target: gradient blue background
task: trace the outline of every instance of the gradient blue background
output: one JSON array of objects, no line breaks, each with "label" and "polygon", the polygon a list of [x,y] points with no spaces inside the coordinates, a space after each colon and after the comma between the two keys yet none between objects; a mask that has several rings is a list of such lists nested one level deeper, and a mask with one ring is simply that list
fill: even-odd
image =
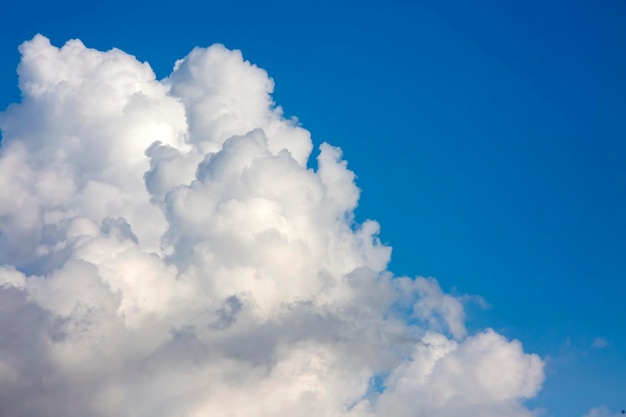
[{"label": "gradient blue background", "polygon": [[[175,60],[184,56],[196,45],[206,46],[218,42],[243,51],[245,58],[267,70],[276,82],[275,101],[311,131],[316,146],[325,140],[342,148],[363,192],[357,219],[375,218],[382,224],[382,240],[394,247],[390,269],[398,274],[436,276],[447,291],[481,295],[490,305],[485,310],[474,303],[468,307],[469,328],[474,330],[489,326],[511,338],[519,338],[527,351],[539,353],[546,361],[546,381],[540,395],[529,403],[554,417],[581,416],[593,407],[604,405],[615,411],[626,407],[626,79],[626,2],[615,0],[591,1],[422,1],[315,3],[280,2],[110,1],[87,4],[81,1],[0,1],[0,108],[19,99],[15,70],[18,60],[17,45],[41,32],[59,47],[70,38],[80,38],[87,46],[100,49],[119,48],[149,62],[160,79],[168,75]],[[609,342],[604,349],[592,347],[597,336]]]}]

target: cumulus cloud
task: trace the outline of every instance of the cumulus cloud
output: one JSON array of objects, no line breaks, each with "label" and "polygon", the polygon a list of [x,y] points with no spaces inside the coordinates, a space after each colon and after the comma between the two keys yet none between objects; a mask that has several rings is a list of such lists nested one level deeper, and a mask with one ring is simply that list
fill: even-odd
[{"label": "cumulus cloud", "polygon": [[541,388],[544,365],[538,356],[524,352],[520,343],[488,330],[467,336],[462,299],[444,293],[434,278],[396,277],[386,269],[392,250],[379,241],[377,221],[354,222],[360,192],[339,148],[324,143],[315,154],[318,168],[311,168],[312,143],[309,132],[287,118],[272,99],[273,82],[265,71],[244,60],[241,53],[219,45],[196,49],[176,63],[169,78],[157,80],[149,65],[119,50],[96,51],[73,39],[58,49],[42,35],[20,45],[19,84],[24,97],[0,116],[3,137],[0,152],[0,399],[3,416],[298,416],[532,416],[522,403]]}]

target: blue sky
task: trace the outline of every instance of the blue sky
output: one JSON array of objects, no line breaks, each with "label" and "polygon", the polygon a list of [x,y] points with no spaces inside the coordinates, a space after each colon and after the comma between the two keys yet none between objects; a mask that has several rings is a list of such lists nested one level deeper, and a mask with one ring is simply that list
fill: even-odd
[{"label": "blue sky", "polygon": [[19,57],[16,46],[40,32],[58,46],[71,38],[80,38],[87,46],[102,49],[117,47],[150,63],[159,78],[169,75],[172,63],[197,45],[207,46],[217,42],[243,51],[245,58],[267,70],[276,83],[275,98],[288,115],[297,116],[318,146],[324,140],[341,147],[363,190],[357,217],[378,219],[382,226],[382,239],[394,248],[390,269],[398,274],[436,276],[445,290],[483,296],[490,308],[469,307],[469,329],[492,327],[506,336],[521,339],[526,351],[539,353],[547,362],[545,387],[532,403],[553,417],[579,416],[602,404],[615,411],[626,407],[626,338],[623,318],[626,312],[626,18],[626,3],[608,0],[599,5],[592,1],[464,2],[345,2],[341,5],[284,2],[221,4],[187,1],[170,2],[112,1],[89,5],[76,1],[51,2],[6,0],[0,8],[5,19],[0,30],[0,108],[19,99],[15,70]]}]

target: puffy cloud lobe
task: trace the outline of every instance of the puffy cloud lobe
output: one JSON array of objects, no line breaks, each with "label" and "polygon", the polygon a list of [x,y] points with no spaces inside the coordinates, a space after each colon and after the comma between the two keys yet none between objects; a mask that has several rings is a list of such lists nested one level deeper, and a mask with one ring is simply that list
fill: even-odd
[{"label": "puffy cloud lobe", "polygon": [[263,70],[244,60],[241,54],[218,45],[192,50],[165,80],[158,81],[148,65],[119,50],[98,52],[73,39],[58,49],[41,35],[19,47],[23,57],[18,70],[23,100],[0,115],[3,137],[0,159],[0,399],[5,416],[208,416],[370,416],[533,415],[522,403],[537,392],[543,380],[543,364],[537,356],[524,353],[520,344],[489,330],[467,337],[461,300],[444,293],[433,278],[396,277],[386,269],[392,251],[378,240],[379,225],[374,221],[354,222],[360,190],[339,149],[323,143],[315,171],[307,165],[312,148],[309,132],[284,117],[271,98],[273,82]]}]

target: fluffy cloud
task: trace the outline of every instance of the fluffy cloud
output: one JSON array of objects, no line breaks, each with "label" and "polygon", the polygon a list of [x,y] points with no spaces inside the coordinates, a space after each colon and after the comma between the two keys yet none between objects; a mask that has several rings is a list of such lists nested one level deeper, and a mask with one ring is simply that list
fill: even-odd
[{"label": "fluffy cloud", "polygon": [[157,81],[149,65],[119,50],[98,52],[73,39],[58,49],[41,35],[20,46],[22,57],[18,70],[22,101],[9,107],[0,117],[3,137],[0,158],[0,399],[4,416],[284,416],[521,416],[535,415],[522,405],[541,388],[544,367],[538,356],[524,353],[519,342],[509,340],[489,329],[467,337],[461,300],[443,292],[434,279],[397,277],[386,269],[392,251],[378,240],[379,225],[374,221],[354,222],[360,192],[339,148],[321,144],[315,170],[308,163],[313,148],[309,132],[285,117],[272,100],[273,82],[263,70],[242,59],[242,54],[219,45],[195,49],[176,64],[170,77]]}]

